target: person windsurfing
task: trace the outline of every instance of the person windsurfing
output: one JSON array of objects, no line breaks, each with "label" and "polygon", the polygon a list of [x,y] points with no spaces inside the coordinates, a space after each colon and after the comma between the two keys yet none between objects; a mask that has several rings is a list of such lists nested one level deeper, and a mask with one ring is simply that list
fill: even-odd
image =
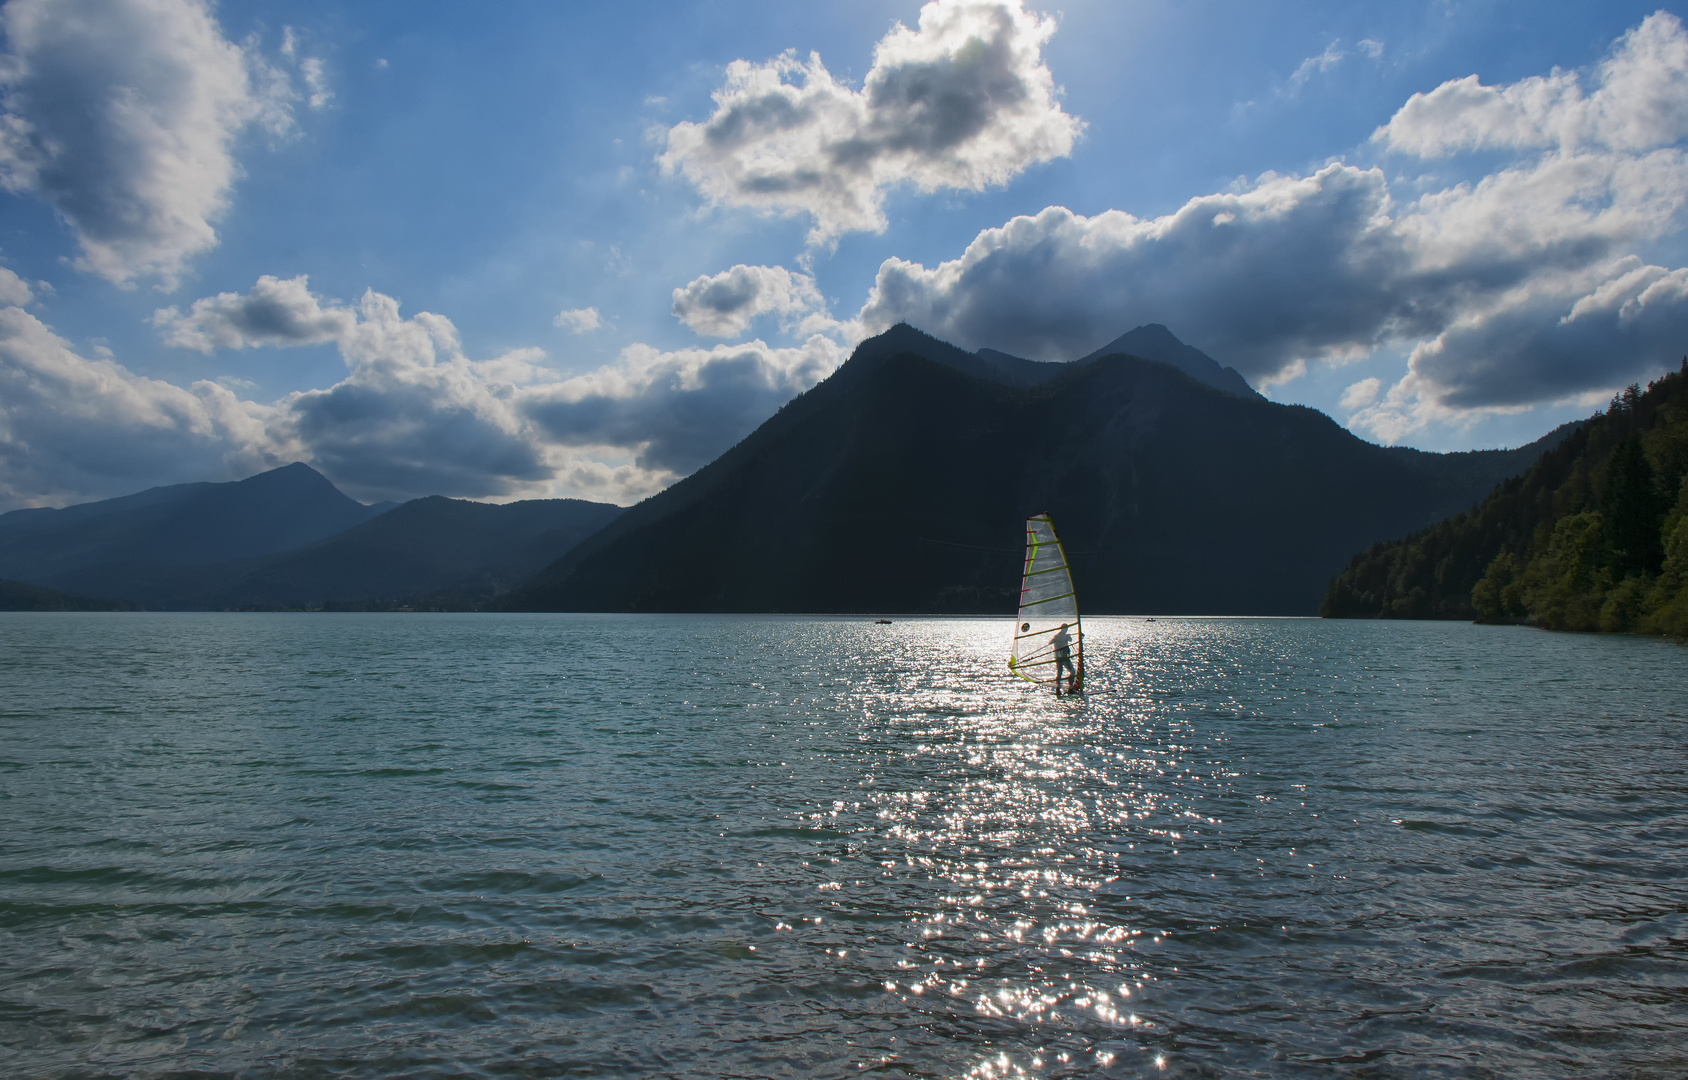
[{"label": "person windsurfing", "polygon": [[1051,640],[1056,668],[1055,679],[1055,686],[1057,697],[1062,695],[1062,675],[1063,669],[1070,673],[1069,692],[1076,688],[1077,678],[1077,671],[1071,659],[1071,649],[1072,639],[1068,632],[1068,624],[1064,622]]}]

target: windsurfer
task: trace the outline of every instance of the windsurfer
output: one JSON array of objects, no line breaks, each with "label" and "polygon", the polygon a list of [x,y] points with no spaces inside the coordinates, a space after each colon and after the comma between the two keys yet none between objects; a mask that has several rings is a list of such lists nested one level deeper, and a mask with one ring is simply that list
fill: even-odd
[{"label": "windsurfer", "polygon": [[1054,652],[1054,659],[1056,666],[1055,685],[1057,697],[1062,695],[1062,674],[1064,670],[1070,673],[1074,683],[1068,685],[1076,685],[1077,674],[1071,658],[1071,645],[1072,639],[1068,632],[1069,624],[1063,623],[1051,641]]}]

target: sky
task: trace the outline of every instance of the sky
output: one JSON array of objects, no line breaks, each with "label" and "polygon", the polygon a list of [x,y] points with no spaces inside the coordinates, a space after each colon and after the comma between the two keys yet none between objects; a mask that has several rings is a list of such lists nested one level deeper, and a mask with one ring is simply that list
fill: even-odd
[{"label": "sky", "polygon": [[1277,401],[1317,407],[1366,440],[1443,451],[1520,445],[1681,363],[1688,346],[1688,11],[1654,4],[1483,0],[1371,3],[1074,0],[1056,9],[1017,0],[505,4],[12,0],[0,7],[0,509],[60,506],[176,482],[235,479],[299,459],[365,502],[437,494],[491,501],[562,496],[631,504],[704,465],[847,359],[854,344],[902,320],[952,343],[1046,360],[1075,359],[1139,324],[1161,322]]}]

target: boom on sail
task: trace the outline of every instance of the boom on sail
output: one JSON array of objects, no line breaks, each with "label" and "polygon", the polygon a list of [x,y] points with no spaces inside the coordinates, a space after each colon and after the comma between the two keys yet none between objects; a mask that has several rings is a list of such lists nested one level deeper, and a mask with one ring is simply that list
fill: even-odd
[{"label": "boom on sail", "polygon": [[1082,691],[1084,673],[1083,634],[1069,565],[1047,513],[1026,519],[1026,554],[1018,616],[1012,652],[1008,662],[1011,673],[1033,683],[1053,683],[1060,694],[1064,674],[1068,692]]}]

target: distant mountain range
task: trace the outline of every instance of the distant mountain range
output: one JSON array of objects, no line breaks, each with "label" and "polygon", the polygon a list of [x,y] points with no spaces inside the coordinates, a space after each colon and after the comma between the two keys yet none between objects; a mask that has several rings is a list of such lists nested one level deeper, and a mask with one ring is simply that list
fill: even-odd
[{"label": "distant mountain range", "polygon": [[1565,431],[1518,450],[1443,455],[1367,444],[1316,410],[1267,402],[1236,375],[1156,326],[1120,338],[1173,359],[1149,360],[1105,350],[1072,364],[1043,364],[988,350],[970,354],[904,325],[861,344],[849,361],[708,467],[631,509],[565,555],[505,602],[512,608],[539,610],[863,612],[1006,612],[1015,609],[1025,516],[1048,510],[1063,535],[1085,610],[1105,612],[1312,614],[1328,582],[1354,551],[1468,508],[1503,479],[1524,469]]},{"label": "distant mountain range", "polygon": [[367,521],[389,507],[368,507],[344,495],[327,479],[306,465],[293,464],[232,483],[193,483],[154,488],[133,495],[57,509],[23,509],[0,515],[0,577],[16,578],[61,589],[83,590],[91,573],[109,567],[106,578],[123,573],[123,568],[184,566],[269,555],[300,547]]},{"label": "distant mountain range", "polygon": [[1156,325],[1142,326],[1072,363],[1036,362],[987,349],[972,354],[901,325],[859,345],[851,359],[708,467],[631,509],[567,499],[491,505],[437,497],[368,507],[355,502],[302,463],[232,483],[179,485],[62,509],[0,514],[0,608],[417,608],[622,611],[1011,612],[1015,606],[1026,516],[1050,511],[1063,536],[1087,612],[1312,614],[1330,580],[1356,551],[1463,511],[1566,437],[1569,426],[1519,450],[1439,454],[1367,444],[1316,410],[1268,402],[1240,376]]},{"label": "distant mountain range", "polygon": [[359,505],[309,466],[296,463],[237,482],[178,485],[58,510],[26,509],[0,515],[0,578],[71,595],[61,600],[15,589],[14,607],[83,609],[97,597],[153,608],[319,607],[395,604],[414,599],[433,605],[477,606],[516,585],[622,512],[614,505],[571,500],[534,500],[495,505],[436,497],[372,506]]}]

